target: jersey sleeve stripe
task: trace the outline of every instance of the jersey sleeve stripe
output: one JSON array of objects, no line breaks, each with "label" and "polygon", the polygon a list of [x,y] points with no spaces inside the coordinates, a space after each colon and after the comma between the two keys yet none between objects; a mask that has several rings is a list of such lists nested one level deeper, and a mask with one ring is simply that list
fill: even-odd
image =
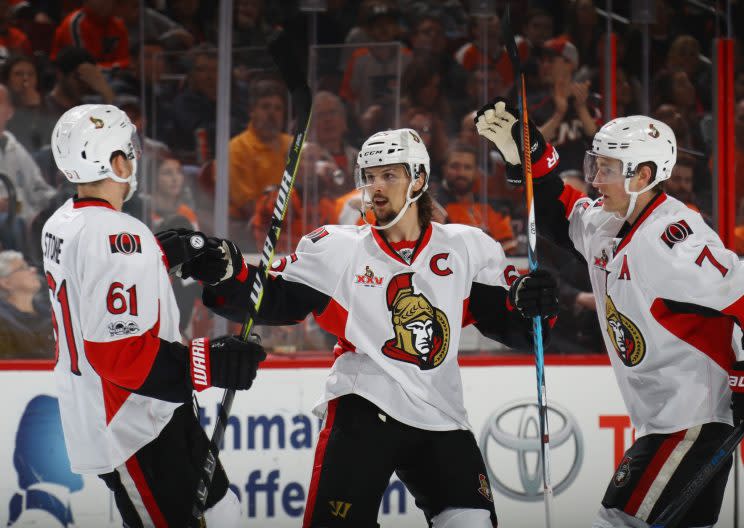
[{"label": "jersey sleeve stripe", "polygon": [[672,311],[663,299],[656,299],[651,306],[651,314],[658,323],[671,333],[681,340],[702,352],[728,373],[735,359],[735,354],[731,345],[734,321],[728,317],[711,317],[696,313],[677,313]]},{"label": "jersey sleeve stripe", "polygon": [[565,217],[568,219],[572,213],[575,203],[580,199],[585,197],[585,195],[576,189],[569,185],[564,185],[563,189],[559,197],[560,202],[564,205]]},{"label": "jersey sleeve stripe", "polygon": [[339,338],[345,338],[345,332],[348,316],[348,311],[339,304],[335,299],[331,298],[325,309],[320,313],[314,313],[315,318],[320,327]]},{"label": "jersey sleeve stripe", "polygon": [[101,377],[124,388],[136,389],[142,386],[150,371],[160,348],[160,340],[158,336],[160,325],[160,319],[158,314],[158,319],[152,328],[143,334],[109,342],[97,342],[85,340],[84,345],[86,356],[91,365]]}]

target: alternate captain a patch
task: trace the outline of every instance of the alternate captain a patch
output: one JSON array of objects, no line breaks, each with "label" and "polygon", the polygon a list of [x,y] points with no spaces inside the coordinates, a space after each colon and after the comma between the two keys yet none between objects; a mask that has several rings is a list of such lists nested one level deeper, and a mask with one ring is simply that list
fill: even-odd
[{"label": "alternate captain a patch", "polygon": [[645,340],[637,325],[626,316],[618,311],[613,302],[611,297],[607,294],[606,299],[606,320],[607,324],[606,329],[617,355],[626,366],[631,367],[637,366],[644,359],[646,349]]},{"label": "alternate captain a patch", "polygon": [[387,288],[386,296],[388,308],[391,313],[395,337],[385,342],[382,351],[386,356],[396,360],[415,364],[422,370],[430,370],[440,365],[447,355],[450,337],[450,327],[446,316],[443,311],[433,306],[423,294],[415,294],[412,283],[413,273],[403,273],[392,278]]}]

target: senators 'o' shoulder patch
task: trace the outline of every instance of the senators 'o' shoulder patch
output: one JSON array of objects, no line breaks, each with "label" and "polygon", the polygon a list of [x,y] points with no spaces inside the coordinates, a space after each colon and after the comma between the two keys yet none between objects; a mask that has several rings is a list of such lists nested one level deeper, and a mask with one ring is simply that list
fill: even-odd
[{"label": "senators 'o' shoulder patch", "polygon": [[665,229],[660,238],[670,249],[673,248],[676,243],[682,242],[694,233],[684,218],[668,225]]},{"label": "senators 'o' shoulder patch", "polygon": [[136,253],[142,253],[141,243],[139,235],[124,232],[116,234],[108,235],[110,248],[111,253],[118,253],[128,255]]},{"label": "senators 'o' shoulder patch", "polygon": [[304,236],[306,236],[309,239],[314,243],[327,236],[330,234],[324,227],[320,227]]}]

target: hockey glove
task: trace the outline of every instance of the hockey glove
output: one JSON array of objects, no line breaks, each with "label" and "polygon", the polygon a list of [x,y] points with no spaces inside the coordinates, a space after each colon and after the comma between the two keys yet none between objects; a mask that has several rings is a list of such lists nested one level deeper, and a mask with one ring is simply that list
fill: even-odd
[{"label": "hockey glove", "polygon": [[203,233],[186,229],[179,228],[162,231],[155,234],[159,244],[166,258],[169,269],[177,268],[182,265],[205,253],[207,250],[206,244],[207,238]]},{"label": "hockey glove", "polygon": [[744,361],[736,361],[733,365],[729,374],[729,385],[732,391],[732,399],[731,406],[733,413],[733,417],[734,425],[737,425],[743,421],[744,421]]},{"label": "hockey glove", "polygon": [[[520,155],[521,151],[520,140],[522,130],[516,110],[508,106],[505,98],[497,97],[478,111],[475,118],[475,122],[478,134],[492,142],[505,162],[507,182],[518,185],[523,184],[523,178]],[[546,143],[542,135],[531,120],[529,126],[529,131],[531,143],[531,151],[532,173],[534,178],[542,177],[553,169],[557,165],[559,157],[557,152],[552,145]]]},{"label": "hockey glove", "polygon": [[189,345],[190,369],[192,384],[195,390],[201,391],[212,386],[236,390],[246,390],[250,388],[256,376],[258,364],[266,358],[266,354],[257,335],[252,335],[250,341],[246,342],[236,336],[224,336],[211,340],[205,337],[193,339]]},{"label": "hockey glove", "polygon": [[517,308],[523,317],[530,318],[537,316],[548,317],[556,315],[559,309],[557,298],[558,285],[552,275],[546,271],[539,269],[533,272],[518,277],[511,286],[509,292],[509,301],[513,307]]},{"label": "hockey glove", "polygon": [[183,278],[191,277],[211,285],[216,285],[229,279],[236,278],[242,282],[248,277],[248,271],[241,252],[233,241],[210,237],[205,244],[209,250],[182,267],[181,274]]}]

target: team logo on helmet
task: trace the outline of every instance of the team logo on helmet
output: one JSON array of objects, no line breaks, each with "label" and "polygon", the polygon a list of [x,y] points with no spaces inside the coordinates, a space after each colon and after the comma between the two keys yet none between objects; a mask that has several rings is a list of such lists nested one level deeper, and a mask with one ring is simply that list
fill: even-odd
[{"label": "team logo on helmet", "polygon": [[418,135],[410,131],[409,132],[409,133],[413,138],[415,142],[420,143],[421,143],[421,140],[418,136]]},{"label": "team logo on helmet", "polygon": [[664,232],[661,236],[662,240],[671,250],[675,244],[683,241],[694,232],[693,231],[685,220],[680,220],[670,224],[665,228]]},{"label": "team logo on helmet", "polygon": [[632,459],[631,457],[625,456],[622,461],[617,470],[613,478],[613,484],[617,487],[622,487],[626,485],[630,479],[631,471],[630,462],[631,464]]},{"label": "team logo on helmet", "polygon": [[94,125],[96,129],[100,129],[104,127],[104,123],[101,119],[91,116],[90,115],[90,120]]},{"label": "team logo on helmet", "polygon": [[414,293],[412,282],[413,273],[404,273],[393,277],[388,286],[386,294],[388,308],[392,315],[392,321],[395,335],[382,346],[382,353],[393,359],[415,364],[422,370],[430,370],[440,365],[447,355],[450,337],[450,327],[445,313],[434,306],[424,295]]},{"label": "team logo on helmet", "polygon": [[606,315],[607,325],[606,329],[617,355],[626,366],[631,367],[637,366],[644,359],[646,350],[645,341],[637,325],[626,316],[617,310],[610,296],[606,295]]},{"label": "team logo on helmet", "polygon": [[649,123],[649,129],[648,134],[649,136],[655,139],[659,137],[660,135],[660,131],[655,127],[653,123]]}]

